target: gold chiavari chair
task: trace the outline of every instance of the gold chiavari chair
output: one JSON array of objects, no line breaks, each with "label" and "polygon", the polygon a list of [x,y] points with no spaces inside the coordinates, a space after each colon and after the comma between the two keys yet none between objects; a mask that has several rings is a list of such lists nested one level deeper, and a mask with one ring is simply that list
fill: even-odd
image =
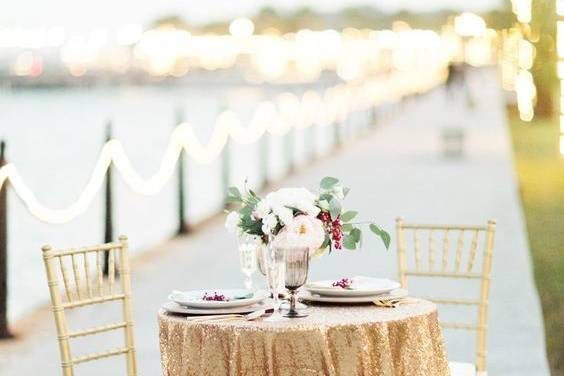
[{"label": "gold chiavari chair", "polygon": [[[478,314],[477,323],[463,323],[441,322],[442,328],[456,329],[475,330],[477,334],[476,341],[476,364],[454,362],[450,363],[451,372],[453,376],[465,376],[469,375],[486,376],[487,330],[489,292],[493,250],[496,225],[495,221],[491,220],[485,226],[405,224],[399,217],[396,221],[398,265],[400,282],[403,288],[408,288],[408,277],[435,277],[449,279],[459,279],[474,280],[479,282],[480,293],[478,299],[442,299],[425,298],[437,304],[471,306],[476,306]],[[408,264],[406,233],[410,232],[412,236],[413,257]],[[422,255],[421,234],[427,234],[426,255]],[[466,238],[471,238],[469,247],[465,247]],[[477,259],[481,258],[481,267],[475,265]],[[452,246],[448,240],[453,238],[457,239]],[[483,239],[483,247],[478,243]],[[427,256],[427,260],[422,260],[422,256]],[[483,249],[481,256],[479,248]],[[435,236],[442,233],[442,237]],[[450,253],[453,247],[454,254]]]},{"label": "gold chiavari chair", "polygon": [[[48,246],[42,248],[44,261],[58,338],[63,376],[74,376],[74,365],[82,363],[119,355],[125,355],[127,364],[127,376],[137,376],[131,304],[131,291],[127,237],[121,236],[118,242],[89,247],[57,251]],[[76,331],[69,331],[67,325],[66,310],[98,304],[111,301],[121,301],[122,305],[123,321],[102,326],[93,327]],[[89,336],[124,329],[125,339],[125,346],[120,348],[76,357],[71,356],[70,340],[79,337]],[[106,283],[103,273],[103,260],[105,252],[108,252],[108,275]],[[64,289],[64,297],[59,284],[59,276],[62,276],[62,282]],[[116,273],[119,273],[119,289],[116,285]],[[71,274],[67,268],[70,264],[72,272]],[[115,267],[117,260],[119,267]]]}]

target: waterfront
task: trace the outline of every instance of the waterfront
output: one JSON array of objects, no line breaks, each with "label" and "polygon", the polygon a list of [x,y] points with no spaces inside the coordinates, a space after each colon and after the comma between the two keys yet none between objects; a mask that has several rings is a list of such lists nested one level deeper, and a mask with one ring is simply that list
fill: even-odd
[{"label": "waterfront", "polygon": [[[243,121],[248,120],[257,103],[281,93],[278,87],[230,87],[210,85],[205,95],[200,94],[203,88],[144,86],[56,89],[24,89],[0,92],[0,135],[7,143],[8,160],[14,163],[41,203],[52,208],[61,208],[76,200],[90,176],[105,140],[106,124],[111,119],[113,136],[121,141],[135,169],[145,178],[157,171],[180,111],[183,120],[193,125],[200,140],[205,143],[212,133],[218,113],[227,106],[235,111]],[[32,216],[15,194],[9,194],[9,317],[13,322],[34,307],[48,300],[47,290],[43,288],[43,269],[40,248],[46,240],[58,248],[100,242],[103,238],[104,225],[103,196],[99,191],[89,209],[72,222],[61,225],[45,224]],[[134,238],[133,253],[140,252],[168,240],[178,229],[176,179],[171,179],[162,191],[152,197],[134,194],[119,177],[114,179],[115,195],[115,234],[125,233]],[[186,166],[187,222],[194,224],[222,210],[223,203],[222,162],[219,158],[210,164],[201,164],[189,159]],[[233,143],[230,158],[231,182],[240,185],[247,177],[251,186],[258,187],[262,180],[259,157],[260,143],[242,146]],[[322,154],[332,142],[333,132],[330,127],[317,127],[312,130],[295,130],[292,156],[296,164],[311,155],[304,142],[309,139],[299,132],[315,132],[314,153]],[[282,177],[288,168],[285,137],[269,136],[268,174],[271,179]],[[299,86],[293,92],[298,95],[309,87]],[[366,124],[366,119],[356,119],[357,125]]]}]

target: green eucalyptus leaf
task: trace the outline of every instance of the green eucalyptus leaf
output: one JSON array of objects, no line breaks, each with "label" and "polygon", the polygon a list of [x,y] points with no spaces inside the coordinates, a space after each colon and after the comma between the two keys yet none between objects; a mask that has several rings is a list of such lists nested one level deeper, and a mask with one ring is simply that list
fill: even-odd
[{"label": "green eucalyptus leaf", "polygon": [[331,239],[327,233],[325,236],[325,237],[324,241],[320,247],[320,249],[323,249],[330,245],[331,241]]},{"label": "green eucalyptus leaf", "polygon": [[380,237],[386,248],[388,250],[391,242],[391,238],[390,234],[375,224],[370,224],[369,229],[374,233]]},{"label": "green eucalyptus leaf", "polygon": [[330,208],[329,201],[324,199],[325,200],[321,200],[318,202],[318,206],[325,211],[329,211]]},{"label": "green eucalyptus leaf", "polygon": [[343,190],[343,196],[344,194],[345,198],[350,191],[350,188],[348,187],[344,187]]},{"label": "green eucalyptus leaf", "polygon": [[321,201],[325,200],[324,201],[330,202],[332,198],[333,200],[333,195],[332,195],[328,193],[323,193],[319,196],[319,200]]},{"label": "green eucalyptus leaf", "polygon": [[342,210],[342,209],[340,201],[337,200],[333,198],[329,203],[330,207],[329,211],[332,219],[335,220],[340,214]]},{"label": "green eucalyptus leaf", "polygon": [[361,234],[361,233],[360,229],[356,228],[353,228],[350,232],[350,236],[352,236],[355,241],[356,242],[360,242]]},{"label": "green eucalyptus leaf", "polygon": [[238,203],[242,202],[241,198],[232,196],[227,196],[226,198],[226,202],[229,203]]},{"label": "green eucalyptus leaf", "polygon": [[341,227],[342,232],[347,233],[348,233],[353,229],[353,225],[351,224],[343,224]]},{"label": "green eucalyptus leaf", "polygon": [[389,233],[385,231],[382,230],[380,237],[384,244],[387,250],[388,249],[389,249],[391,241],[391,237]]},{"label": "green eucalyptus leaf", "polygon": [[347,211],[341,215],[341,220],[344,222],[348,222],[355,218],[358,213],[357,211]]},{"label": "green eucalyptus leaf", "polygon": [[349,234],[350,235],[346,235],[343,239],[343,246],[347,249],[352,250],[356,249],[356,242],[353,236]]},{"label": "green eucalyptus leaf", "polygon": [[264,235],[262,231],[262,223],[260,220],[256,220],[249,215],[248,214],[244,214],[241,218],[240,226],[246,234],[255,235],[261,236]]},{"label": "green eucalyptus leaf", "polygon": [[322,179],[320,183],[320,187],[323,189],[329,190],[339,182],[339,180],[333,177],[326,177]]},{"label": "green eucalyptus leaf", "polygon": [[253,206],[251,205],[244,205],[239,211],[240,215],[247,216],[251,216],[253,210]]},{"label": "green eucalyptus leaf", "polygon": [[229,187],[228,190],[228,194],[229,196],[238,197],[240,198],[241,196],[241,194],[238,188],[236,187]]}]

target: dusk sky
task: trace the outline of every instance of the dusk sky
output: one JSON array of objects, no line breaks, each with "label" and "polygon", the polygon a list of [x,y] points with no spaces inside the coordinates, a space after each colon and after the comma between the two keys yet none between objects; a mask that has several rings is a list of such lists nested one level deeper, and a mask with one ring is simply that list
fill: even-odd
[{"label": "dusk sky", "polygon": [[63,26],[72,30],[88,29],[94,27],[115,27],[121,25],[135,23],[144,25],[162,15],[179,14],[192,23],[203,23],[214,20],[223,20],[254,13],[260,8],[267,5],[280,9],[293,9],[305,6],[325,11],[330,11],[349,6],[370,4],[389,11],[404,9],[416,11],[430,11],[442,8],[452,8],[473,11],[478,11],[498,7],[504,0],[393,0],[374,0],[369,2],[365,0],[286,0],[282,1],[266,0],[214,0],[204,3],[200,1],[190,0],[99,0],[92,1],[60,0],[39,1],[35,0],[19,0],[14,2],[5,1],[0,7],[0,27],[36,27]]}]

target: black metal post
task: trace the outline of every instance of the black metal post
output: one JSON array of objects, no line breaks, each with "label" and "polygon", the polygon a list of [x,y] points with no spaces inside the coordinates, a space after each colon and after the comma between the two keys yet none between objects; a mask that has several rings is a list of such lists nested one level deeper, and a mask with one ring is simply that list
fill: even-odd
[{"label": "black metal post", "polygon": [[222,178],[223,196],[224,208],[228,209],[229,205],[227,200],[230,181],[230,170],[231,138],[229,137],[225,144],[222,156]]},{"label": "black metal post", "polygon": [[[186,220],[186,213],[185,176],[185,151],[186,150],[182,149],[179,156],[178,165],[178,227],[177,234],[179,235],[188,233],[190,230]],[[178,109],[176,116],[175,128],[183,122],[183,116],[182,109]]]},{"label": "black metal post", "polygon": [[[107,243],[112,242],[114,238],[113,231],[113,202],[112,179],[112,175],[113,163],[111,163],[109,167],[106,175],[105,186],[105,217],[104,238],[104,242]],[[108,275],[109,267],[109,253],[107,250],[104,254],[104,270],[103,268],[104,275]],[[112,135],[111,122],[108,122],[106,130],[106,143],[112,139]]]},{"label": "black metal post", "polygon": [[[6,179],[2,185],[0,192],[0,339],[11,338],[12,336],[9,330],[7,315],[8,301],[8,285],[7,281],[8,277],[7,263],[8,259],[7,248],[7,201],[8,179]],[[0,141],[0,168],[6,165],[5,151],[6,145],[4,141]]]}]

